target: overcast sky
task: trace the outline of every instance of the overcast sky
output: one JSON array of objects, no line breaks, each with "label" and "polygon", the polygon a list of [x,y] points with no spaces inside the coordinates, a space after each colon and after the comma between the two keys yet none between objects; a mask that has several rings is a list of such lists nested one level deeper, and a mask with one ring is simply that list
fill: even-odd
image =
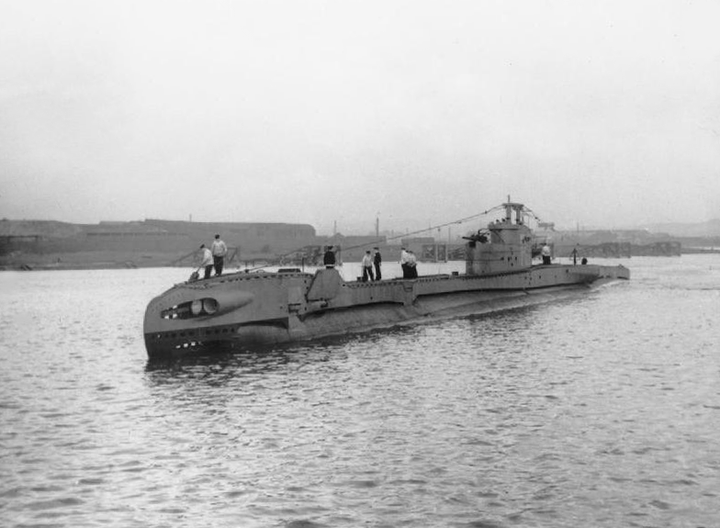
[{"label": "overcast sky", "polygon": [[82,223],[153,218],[205,221],[258,221],[310,223],[322,234],[331,232],[335,220],[340,231],[371,232],[377,215],[383,228],[402,230],[442,223],[483,211],[511,197],[562,227],[589,226],[619,227],[647,222],[699,222],[720,216],[720,2],[716,0],[524,1],[303,1],[204,1],[0,0],[0,218],[49,219]]}]

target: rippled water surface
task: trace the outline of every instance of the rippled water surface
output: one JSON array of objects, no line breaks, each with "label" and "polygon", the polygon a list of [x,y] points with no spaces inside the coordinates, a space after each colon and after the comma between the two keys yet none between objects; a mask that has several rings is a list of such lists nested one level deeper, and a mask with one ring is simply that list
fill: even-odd
[{"label": "rippled water surface", "polygon": [[182,269],[0,273],[0,526],[335,527],[716,527],[720,520],[720,256],[685,256],[672,259],[635,258],[621,261],[632,269],[633,279],[557,302],[490,315],[450,320],[297,346],[148,365],[142,338],[142,314],[149,299],[188,274]]}]

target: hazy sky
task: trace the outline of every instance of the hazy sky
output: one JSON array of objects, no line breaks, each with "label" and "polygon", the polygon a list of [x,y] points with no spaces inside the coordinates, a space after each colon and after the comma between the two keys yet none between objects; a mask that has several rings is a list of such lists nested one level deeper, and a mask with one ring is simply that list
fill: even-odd
[{"label": "hazy sky", "polygon": [[311,223],[322,233],[331,232],[335,220],[340,231],[371,231],[379,214],[381,228],[410,229],[469,216],[503,202],[508,194],[562,227],[707,220],[720,217],[720,1],[649,0],[645,1],[484,1],[304,1],[0,0],[0,217],[95,223],[101,220],[188,219],[199,221],[262,221]]}]

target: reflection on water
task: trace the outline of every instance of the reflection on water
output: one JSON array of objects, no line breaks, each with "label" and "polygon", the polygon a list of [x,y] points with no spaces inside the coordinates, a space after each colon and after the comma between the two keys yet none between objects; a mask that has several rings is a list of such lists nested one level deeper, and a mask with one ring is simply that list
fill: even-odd
[{"label": "reflection on water", "polygon": [[705,257],[673,259],[632,259],[633,281],[530,308],[409,326],[309,343],[148,363],[142,343],[142,313],[149,297],[164,288],[169,270],[0,274],[3,301],[0,385],[0,526],[276,526],[280,527],[373,526],[716,526],[720,449],[716,440],[720,406],[718,384],[720,337],[720,267]]}]

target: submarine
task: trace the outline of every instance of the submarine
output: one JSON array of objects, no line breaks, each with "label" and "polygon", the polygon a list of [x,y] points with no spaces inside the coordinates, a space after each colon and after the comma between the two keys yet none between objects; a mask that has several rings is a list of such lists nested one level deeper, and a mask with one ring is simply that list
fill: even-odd
[{"label": "submarine", "polygon": [[392,278],[369,282],[346,282],[334,266],[308,273],[294,269],[271,272],[238,272],[177,284],[150,301],[145,312],[143,328],[145,344],[149,360],[223,350],[310,340],[444,318],[486,313],[547,302],[569,292],[612,281],[630,279],[628,267],[590,264],[533,264],[533,233],[525,221],[530,212],[523,204],[509,201],[501,205],[505,216],[466,238],[465,273],[423,275],[410,279]]}]

